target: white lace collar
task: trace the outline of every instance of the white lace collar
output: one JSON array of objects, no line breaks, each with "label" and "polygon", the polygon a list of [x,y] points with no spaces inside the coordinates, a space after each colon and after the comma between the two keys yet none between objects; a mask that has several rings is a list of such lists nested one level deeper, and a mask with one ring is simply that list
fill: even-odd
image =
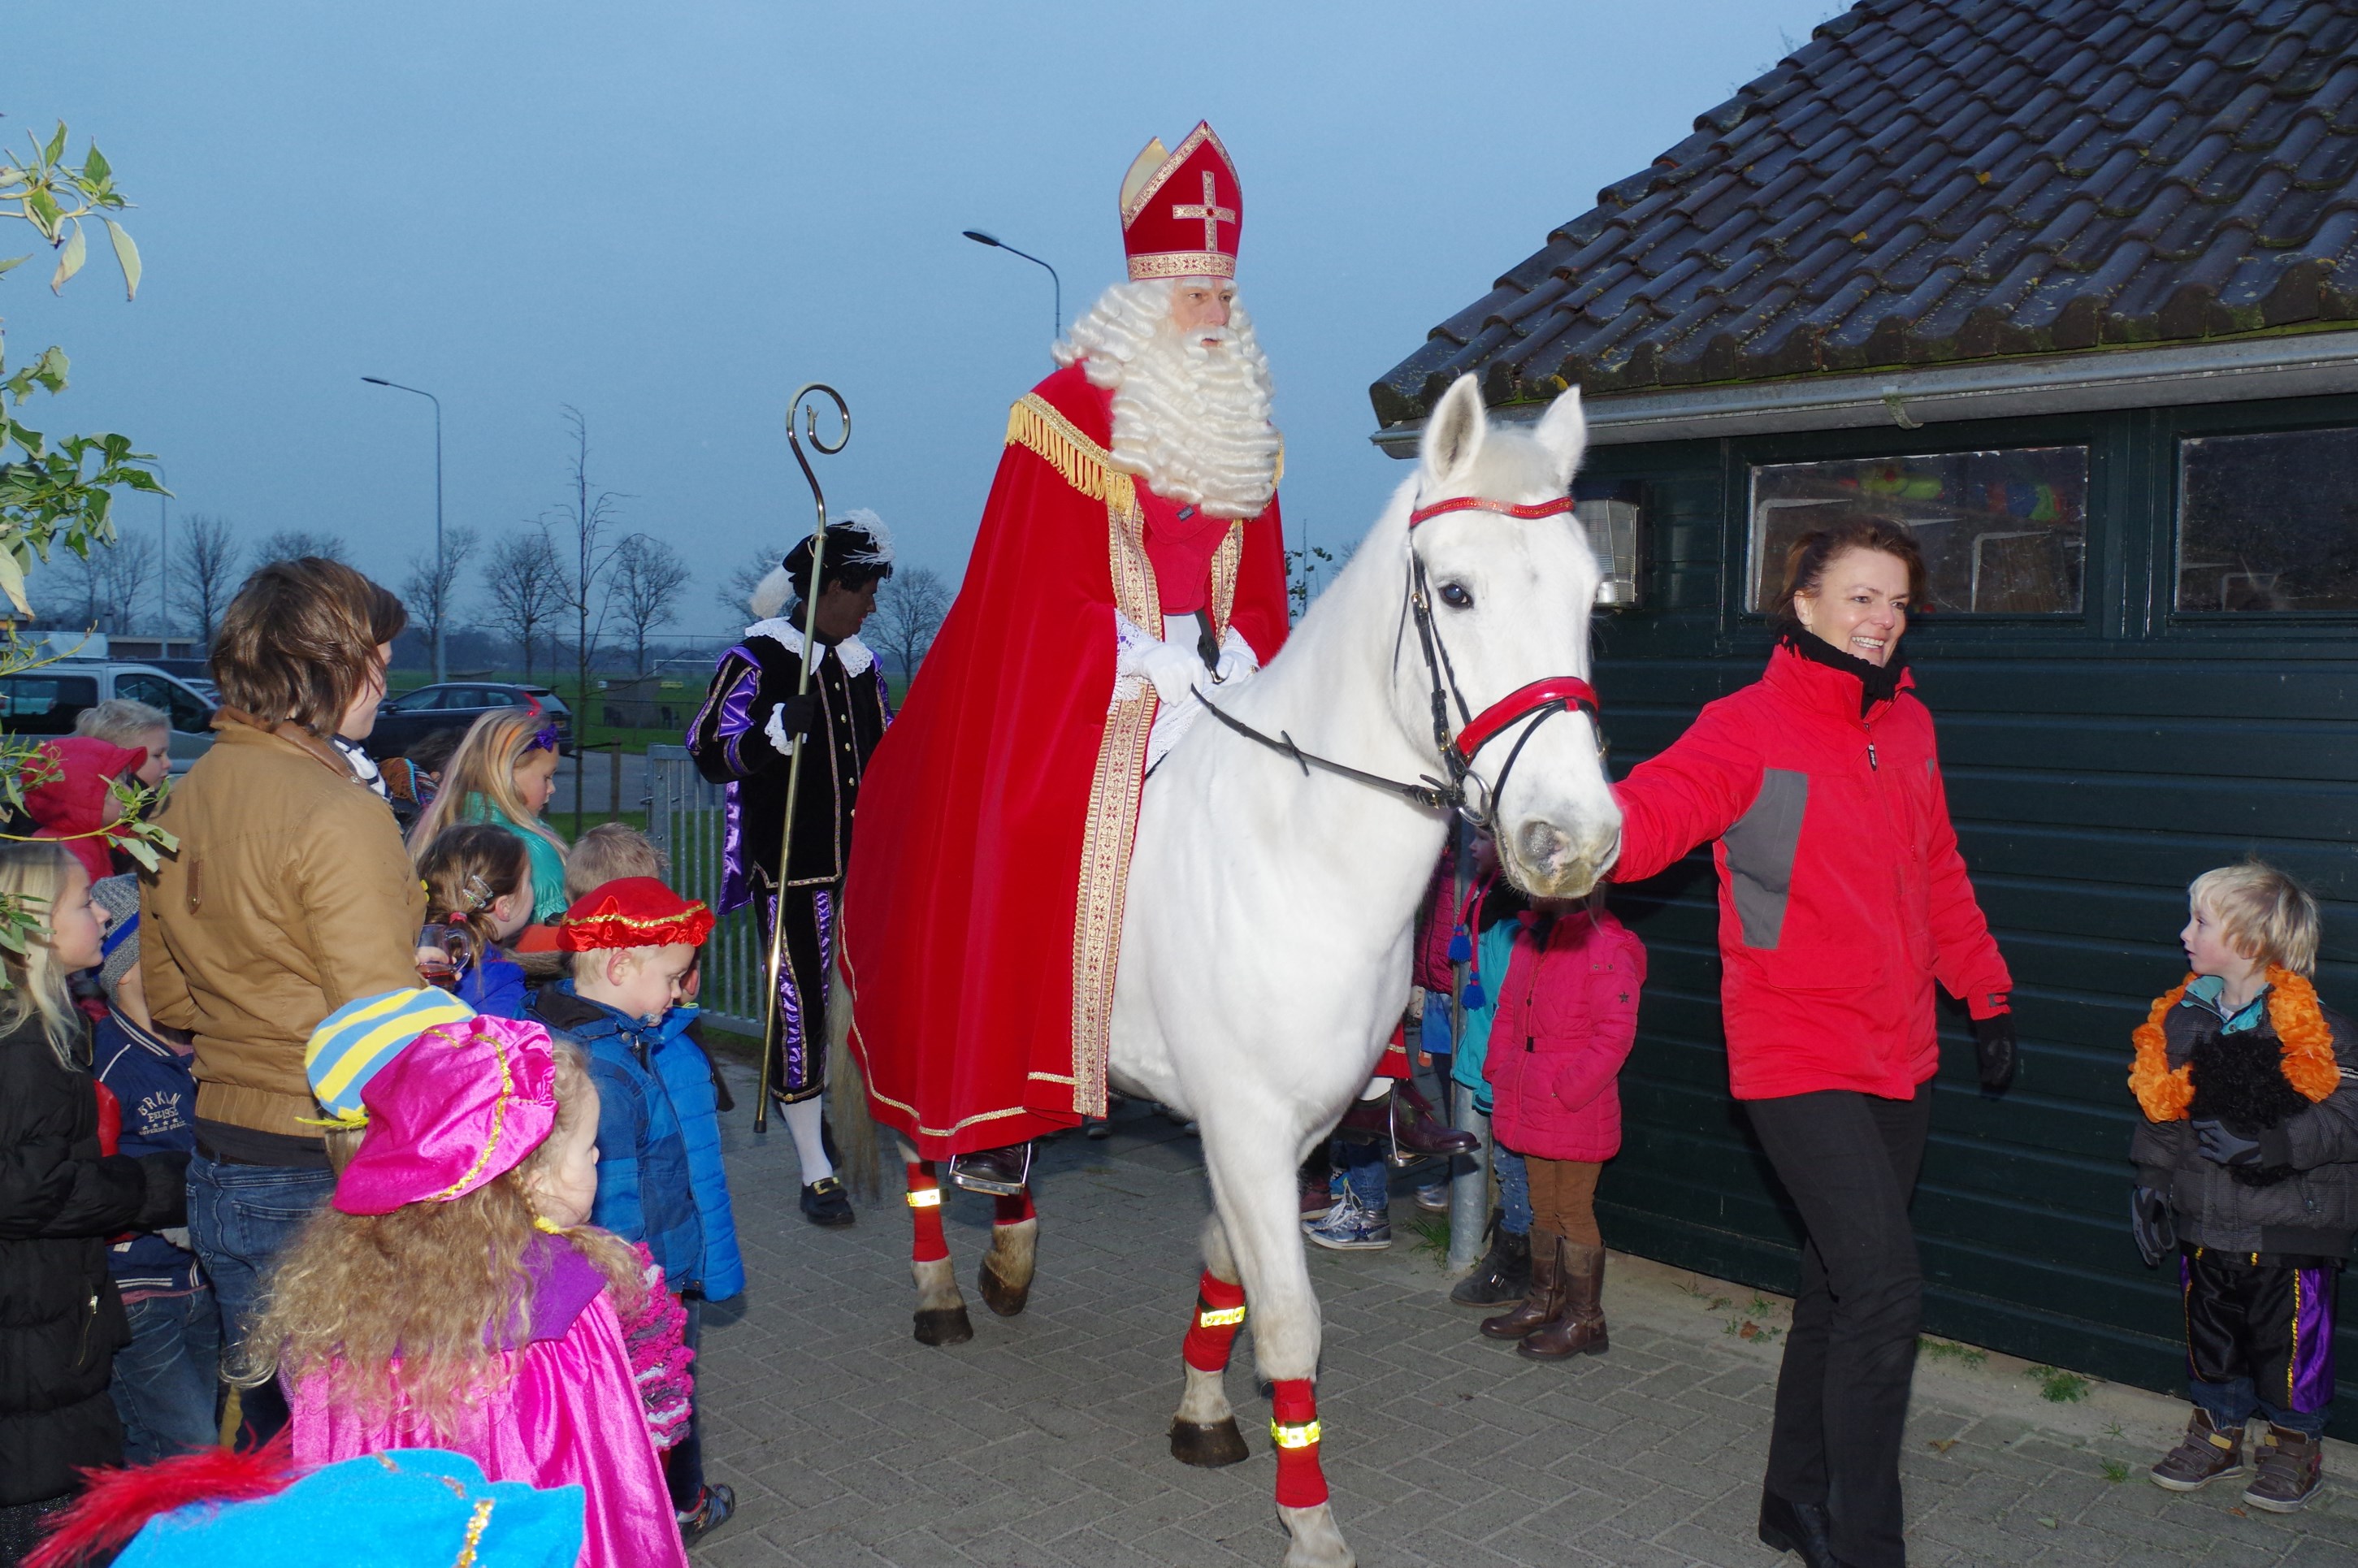
[{"label": "white lace collar", "polygon": [[[763,636],[778,642],[791,653],[801,654],[805,645],[802,628],[784,617],[772,617],[755,622],[745,629],[745,637]],[[854,634],[835,644],[834,649],[848,676],[858,676],[875,664],[875,654]]]}]

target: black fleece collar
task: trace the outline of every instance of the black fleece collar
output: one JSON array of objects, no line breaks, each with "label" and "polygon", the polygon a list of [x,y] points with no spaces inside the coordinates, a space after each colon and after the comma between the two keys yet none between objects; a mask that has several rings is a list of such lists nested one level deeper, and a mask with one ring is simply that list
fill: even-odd
[{"label": "black fleece collar", "polygon": [[1863,719],[1877,703],[1895,700],[1905,666],[1905,656],[1895,654],[1887,664],[1878,665],[1838,648],[1806,629],[1796,628],[1784,633],[1780,642],[1804,659],[1857,677],[1862,685],[1859,713]]}]

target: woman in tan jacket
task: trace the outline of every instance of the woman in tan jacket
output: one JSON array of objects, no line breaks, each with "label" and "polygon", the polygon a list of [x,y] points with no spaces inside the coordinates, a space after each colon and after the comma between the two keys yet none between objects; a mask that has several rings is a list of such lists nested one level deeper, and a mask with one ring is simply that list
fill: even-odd
[{"label": "woman in tan jacket", "polygon": [[142,974],[156,1020],[193,1035],[198,1156],[189,1167],[190,1237],[218,1294],[231,1351],[276,1253],[333,1187],[303,1062],[307,1036],[328,1013],[353,999],[419,984],[415,955],[424,898],[388,804],[355,773],[338,741],[362,741],[373,726],[391,644],[407,619],[397,599],[349,567],[309,557],[265,566],[249,578],[226,612],[211,659],[224,704],[215,715],[216,743],[172,792],[158,820],[178,845],[142,889]]}]

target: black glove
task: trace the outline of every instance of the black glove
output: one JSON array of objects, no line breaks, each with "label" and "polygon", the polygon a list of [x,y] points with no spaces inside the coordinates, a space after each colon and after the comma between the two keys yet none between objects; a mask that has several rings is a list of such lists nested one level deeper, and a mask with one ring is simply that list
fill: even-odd
[{"label": "black glove", "polygon": [[[817,710],[817,697],[816,693],[807,692],[783,699],[774,706],[779,727],[787,737],[808,740],[813,732]],[[768,736],[770,730],[766,715],[763,726],[763,733]]]},{"label": "black glove", "polygon": [[2139,1184],[2133,1187],[2131,1198],[2131,1230],[2139,1251],[2147,1268],[2158,1267],[2165,1257],[2179,1247],[2169,1199],[2162,1192]]},{"label": "black glove", "polygon": [[2014,1078],[2017,1064],[2017,1043],[2011,1012],[2001,1012],[1972,1021],[1979,1080],[1985,1089],[1994,1092],[2005,1090]]},{"label": "black glove", "polygon": [[2198,1119],[2190,1122],[2202,1156],[2223,1166],[2254,1168],[2290,1163],[2288,1141],[2279,1130],[2265,1130],[2253,1135],[2242,1132],[2215,1119]]},{"label": "black glove", "polygon": [[182,1152],[162,1152],[135,1157],[146,1185],[141,1210],[134,1224],[134,1229],[153,1230],[185,1225],[187,1218],[187,1187],[186,1170],[191,1156]]}]

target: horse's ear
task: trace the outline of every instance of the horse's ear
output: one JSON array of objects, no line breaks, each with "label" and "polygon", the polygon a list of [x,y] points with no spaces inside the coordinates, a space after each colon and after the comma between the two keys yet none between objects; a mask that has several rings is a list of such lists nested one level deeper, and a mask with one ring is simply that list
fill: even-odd
[{"label": "horse's ear", "polygon": [[1560,395],[1536,426],[1534,435],[1555,465],[1558,486],[1567,484],[1578,468],[1587,442],[1585,421],[1578,388],[1574,385]]},{"label": "horse's ear", "polygon": [[1444,395],[1429,418],[1421,446],[1421,462],[1427,490],[1445,489],[1469,470],[1487,436],[1487,421],[1476,377],[1470,373],[1461,376]]}]

